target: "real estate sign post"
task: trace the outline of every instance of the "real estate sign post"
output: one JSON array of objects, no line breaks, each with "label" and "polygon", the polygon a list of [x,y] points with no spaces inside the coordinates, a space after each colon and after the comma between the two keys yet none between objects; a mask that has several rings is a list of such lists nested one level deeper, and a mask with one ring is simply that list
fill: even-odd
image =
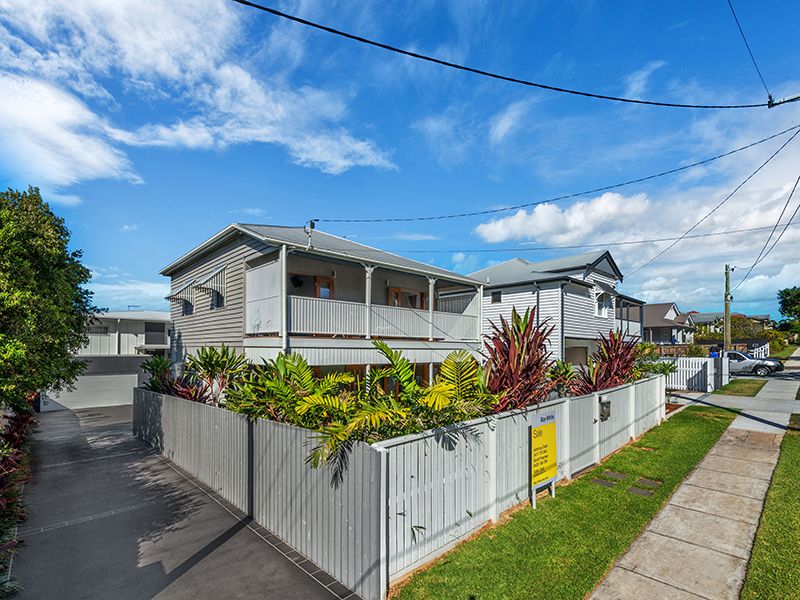
[{"label": "real estate sign post", "polygon": [[546,485],[550,486],[551,495],[555,497],[555,483],[557,476],[557,440],[556,417],[554,413],[540,415],[535,415],[534,422],[530,429],[531,449],[531,505],[536,509],[536,490]]}]

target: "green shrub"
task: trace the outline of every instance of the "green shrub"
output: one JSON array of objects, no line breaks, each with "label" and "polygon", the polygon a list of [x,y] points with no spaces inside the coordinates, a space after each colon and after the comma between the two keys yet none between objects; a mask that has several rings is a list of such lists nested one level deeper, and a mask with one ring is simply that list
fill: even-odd
[{"label": "green shrub", "polygon": [[687,345],[686,350],[685,356],[690,357],[708,357],[709,353],[707,349],[703,346],[696,344],[692,343]]}]

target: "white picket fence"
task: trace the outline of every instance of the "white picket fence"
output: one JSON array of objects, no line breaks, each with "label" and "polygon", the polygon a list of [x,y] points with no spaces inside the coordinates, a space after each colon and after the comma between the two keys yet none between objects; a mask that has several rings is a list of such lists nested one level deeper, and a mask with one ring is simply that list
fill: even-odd
[{"label": "white picket fence", "polygon": [[[390,582],[443,553],[507,509],[530,498],[530,426],[543,415],[553,415],[556,421],[558,478],[569,478],[600,460],[662,421],[665,413],[665,377],[655,376],[634,383],[582,397],[557,399],[526,410],[511,411],[373,444],[355,444],[342,477],[336,482],[331,468],[314,469],[306,463],[312,431],[266,420],[251,423],[228,411],[138,389],[134,392],[134,433],[247,513],[295,549],[366,600],[384,599]],[[607,420],[600,418],[600,400],[612,403]]]},{"label": "white picket fence", "polygon": [[728,358],[678,357],[662,358],[660,362],[669,362],[677,365],[677,371],[668,376],[666,382],[666,388],[670,390],[682,390],[706,392],[713,392],[729,382],[729,363]]}]

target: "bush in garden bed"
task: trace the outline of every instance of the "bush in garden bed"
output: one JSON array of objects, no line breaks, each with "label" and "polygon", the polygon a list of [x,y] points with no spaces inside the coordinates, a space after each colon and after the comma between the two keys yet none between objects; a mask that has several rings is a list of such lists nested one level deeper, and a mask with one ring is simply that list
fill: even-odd
[{"label": "bush in garden bed", "polygon": [[318,377],[301,355],[293,353],[253,366],[229,347],[204,348],[187,360],[185,372],[178,374],[174,364],[164,358],[154,357],[142,365],[151,376],[145,387],[149,390],[225,408],[253,419],[264,418],[314,430],[317,443],[310,451],[308,461],[315,466],[330,463],[339,464],[347,449],[356,441],[370,443],[440,427],[507,410],[525,408],[550,399],[551,394],[585,393],[589,384],[603,389],[634,380],[635,345],[612,333],[604,346],[594,356],[590,371],[592,379],[574,370],[569,363],[552,360],[546,344],[553,327],[535,324],[535,313],[528,310],[522,317],[514,310],[509,322],[501,318],[501,325],[486,337],[487,364],[483,369],[471,354],[464,350],[452,352],[442,361],[436,380],[425,386],[418,383],[413,364],[400,352],[377,340],[372,343],[386,361],[386,366],[372,368],[365,376],[359,377],[347,372],[334,372]]}]

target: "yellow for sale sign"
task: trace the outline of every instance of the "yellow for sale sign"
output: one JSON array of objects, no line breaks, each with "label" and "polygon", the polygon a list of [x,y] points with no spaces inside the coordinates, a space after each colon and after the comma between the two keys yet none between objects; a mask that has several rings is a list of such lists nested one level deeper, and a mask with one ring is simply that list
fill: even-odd
[{"label": "yellow for sale sign", "polygon": [[531,486],[533,490],[555,480],[557,476],[556,427],[555,415],[541,416],[542,423],[531,427]]}]

